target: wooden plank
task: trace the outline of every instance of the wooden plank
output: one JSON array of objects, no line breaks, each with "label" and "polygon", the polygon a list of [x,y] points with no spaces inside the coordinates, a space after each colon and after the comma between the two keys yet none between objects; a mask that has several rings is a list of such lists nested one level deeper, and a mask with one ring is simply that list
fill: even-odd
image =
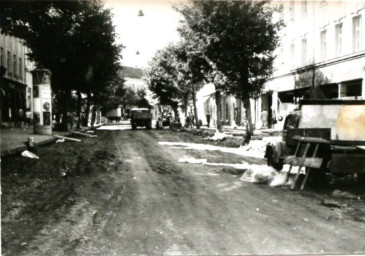
[{"label": "wooden plank", "polygon": [[356,146],[356,148],[360,149],[365,151],[365,146]]},{"label": "wooden plank", "polygon": [[71,131],[71,133],[84,136],[89,137],[97,137],[97,135],[94,135],[80,132],[76,131]]},{"label": "wooden plank", "polygon": [[82,140],[68,137],[61,136],[59,135],[55,135],[53,136],[59,139],[62,139],[70,141],[78,142],[82,142],[80,141]]},{"label": "wooden plank", "polygon": [[295,136],[292,138],[295,139],[295,140],[309,143],[313,143],[326,144],[330,144],[330,141],[322,138],[314,137]]},{"label": "wooden plank", "polygon": [[323,160],[322,158],[314,157],[301,157],[289,156],[285,158],[284,159],[284,163],[289,164],[293,166],[302,166],[311,168],[315,168],[319,169],[321,167]]},{"label": "wooden plank", "polygon": [[[297,182],[300,174],[301,168],[302,170],[302,165],[300,165],[298,169],[298,172],[297,172],[293,182],[290,187],[292,191],[294,188],[295,190],[296,184]],[[311,144],[309,143],[307,143],[302,157],[306,158],[304,157],[306,157]]]},{"label": "wooden plank", "polygon": [[343,146],[331,145],[331,150],[336,150],[351,151],[355,151],[356,149],[356,147],[352,146]]}]

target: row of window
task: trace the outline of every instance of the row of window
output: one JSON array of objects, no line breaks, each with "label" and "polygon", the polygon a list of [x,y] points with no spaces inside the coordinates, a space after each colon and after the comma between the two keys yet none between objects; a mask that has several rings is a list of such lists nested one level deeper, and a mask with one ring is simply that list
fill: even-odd
[{"label": "row of window", "polygon": [[[293,21],[295,18],[295,4],[299,3],[297,2],[299,1],[295,1],[291,0],[289,4],[289,17],[290,21]],[[300,2],[301,4],[301,16],[303,17],[307,16],[308,12],[308,2],[307,0],[303,0]],[[284,10],[282,6],[280,9],[280,17],[283,21],[284,17]],[[320,3],[320,7],[322,7],[327,4],[327,1],[323,0]],[[312,4],[314,4],[313,2]]]},{"label": "row of window", "polygon": [[[359,51],[362,47],[361,42],[361,16],[357,16],[353,18],[352,23],[352,48],[353,52]],[[340,23],[335,25],[335,53],[336,57],[340,56],[343,52],[343,25],[344,24]],[[327,30],[322,30],[320,34],[320,45],[321,57],[321,61],[325,61],[327,58]]]},{"label": "row of window", "polygon": [[[361,22],[362,24],[361,16],[357,16],[352,19],[352,51],[356,52],[362,49],[363,47],[361,39],[362,35],[361,32]],[[343,54],[343,23],[339,23],[335,25],[335,31],[334,35],[335,37],[334,44],[335,56],[338,57]],[[321,30],[320,33],[320,39],[319,37],[320,43],[320,61],[324,61],[327,60],[327,52],[328,46],[327,41],[328,39],[327,30]],[[308,64],[308,58],[307,54],[308,50],[307,45],[307,38],[301,38],[301,66],[304,66]],[[292,67],[295,68],[295,45],[293,42],[290,46],[290,54],[292,61]],[[283,48],[281,54],[283,58]]]},{"label": "row of window", "polygon": [[6,57],[5,54],[3,47],[1,47],[0,50],[0,66],[4,66],[7,70],[7,75],[10,76],[15,76],[13,77],[22,79],[23,77],[23,61],[21,57],[17,58],[16,54],[11,55],[11,52],[9,51],[6,52]]}]

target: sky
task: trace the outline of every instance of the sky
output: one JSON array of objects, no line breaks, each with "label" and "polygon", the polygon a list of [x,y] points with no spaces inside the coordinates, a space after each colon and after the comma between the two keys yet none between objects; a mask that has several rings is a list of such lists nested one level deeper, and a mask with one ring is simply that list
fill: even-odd
[{"label": "sky", "polygon": [[[177,0],[172,1],[170,0],[104,0],[105,7],[112,10],[115,29],[118,36],[117,42],[123,44],[125,47],[122,52],[123,57],[122,62],[122,66],[138,67],[142,68],[148,66],[148,63],[152,58],[157,50],[163,48],[170,42],[176,42],[180,39],[176,30],[182,17],[182,16],[172,8],[172,4],[181,3]],[[137,16],[141,9],[145,16]],[[139,54],[136,54],[138,50]]]}]

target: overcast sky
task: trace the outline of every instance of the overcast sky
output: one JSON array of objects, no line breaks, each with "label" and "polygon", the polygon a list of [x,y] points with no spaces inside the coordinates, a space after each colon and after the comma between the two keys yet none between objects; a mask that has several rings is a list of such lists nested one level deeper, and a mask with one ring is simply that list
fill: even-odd
[{"label": "overcast sky", "polygon": [[[119,36],[117,42],[122,44],[126,47],[122,52],[123,57],[122,66],[141,67],[146,67],[149,61],[153,56],[156,50],[163,48],[170,42],[175,42],[179,40],[179,36],[176,30],[180,20],[182,19],[179,13],[172,9],[172,4],[179,1],[161,0],[104,0],[106,8],[112,9],[114,16],[114,23],[116,27],[116,31]],[[144,16],[138,16],[139,10],[143,10]],[[138,50],[139,54],[136,54]]]}]

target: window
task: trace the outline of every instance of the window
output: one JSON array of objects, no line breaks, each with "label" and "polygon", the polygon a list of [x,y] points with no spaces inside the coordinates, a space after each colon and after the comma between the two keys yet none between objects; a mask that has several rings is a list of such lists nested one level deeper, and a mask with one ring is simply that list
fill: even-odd
[{"label": "window", "polygon": [[325,30],[321,31],[320,36],[320,45],[321,61],[327,60],[326,59],[326,52],[327,44],[326,40],[327,32],[328,31]]},{"label": "window", "polygon": [[359,50],[361,47],[361,16],[357,16],[353,18],[353,50],[354,52]]},{"label": "window", "polygon": [[22,58],[19,57],[19,61],[18,66],[19,64],[19,69],[18,74],[19,72],[19,78],[21,78],[22,80],[23,76],[22,62]]},{"label": "window", "polygon": [[290,19],[291,21],[294,20],[294,1],[290,1],[290,5],[289,9],[290,13]]},{"label": "window", "polygon": [[10,70],[11,66],[10,63],[11,59],[10,61],[11,55],[9,50],[7,53],[7,64],[6,68],[8,69],[8,74],[11,74],[11,68]]},{"label": "window", "polygon": [[302,17],[308,16],[307,15],[307,2],[308,1],[304,0],[300,3],[302,3]]},{"label": "window", "polygon": [[335,25],[335,42],[336,52],[336,56],[340,56],[342,53],[342,23]]},{"label": "window", "polygon": [[353,98],[360,97],[362,93],[362,79],[358,79],[360,80],[348,81],[350,82],[344,82],[340,84],[340,96],[341,98],[346,97]]},{"label": "window", "polygon": [[16,78],[17,75],[17,59],[15,53],[13,56],[13,73]]},{"label": "window", "polygon": [[291,65],[293,69],[295,66],[295,47],[294,43],[290,45],[291,57]]},{"label": "window", "polygon": [[301,48],[302,54],[301,65],[304,66],[307,64],[307,39],[305,38],[303,38],[301,42]]},{"label": "window", "polygon": [[4,66],[4,63],[5,65],[3,58],[4,58],[3,54],[4,56],[4,50],[2,46],[0,49],[0,66]]}]

